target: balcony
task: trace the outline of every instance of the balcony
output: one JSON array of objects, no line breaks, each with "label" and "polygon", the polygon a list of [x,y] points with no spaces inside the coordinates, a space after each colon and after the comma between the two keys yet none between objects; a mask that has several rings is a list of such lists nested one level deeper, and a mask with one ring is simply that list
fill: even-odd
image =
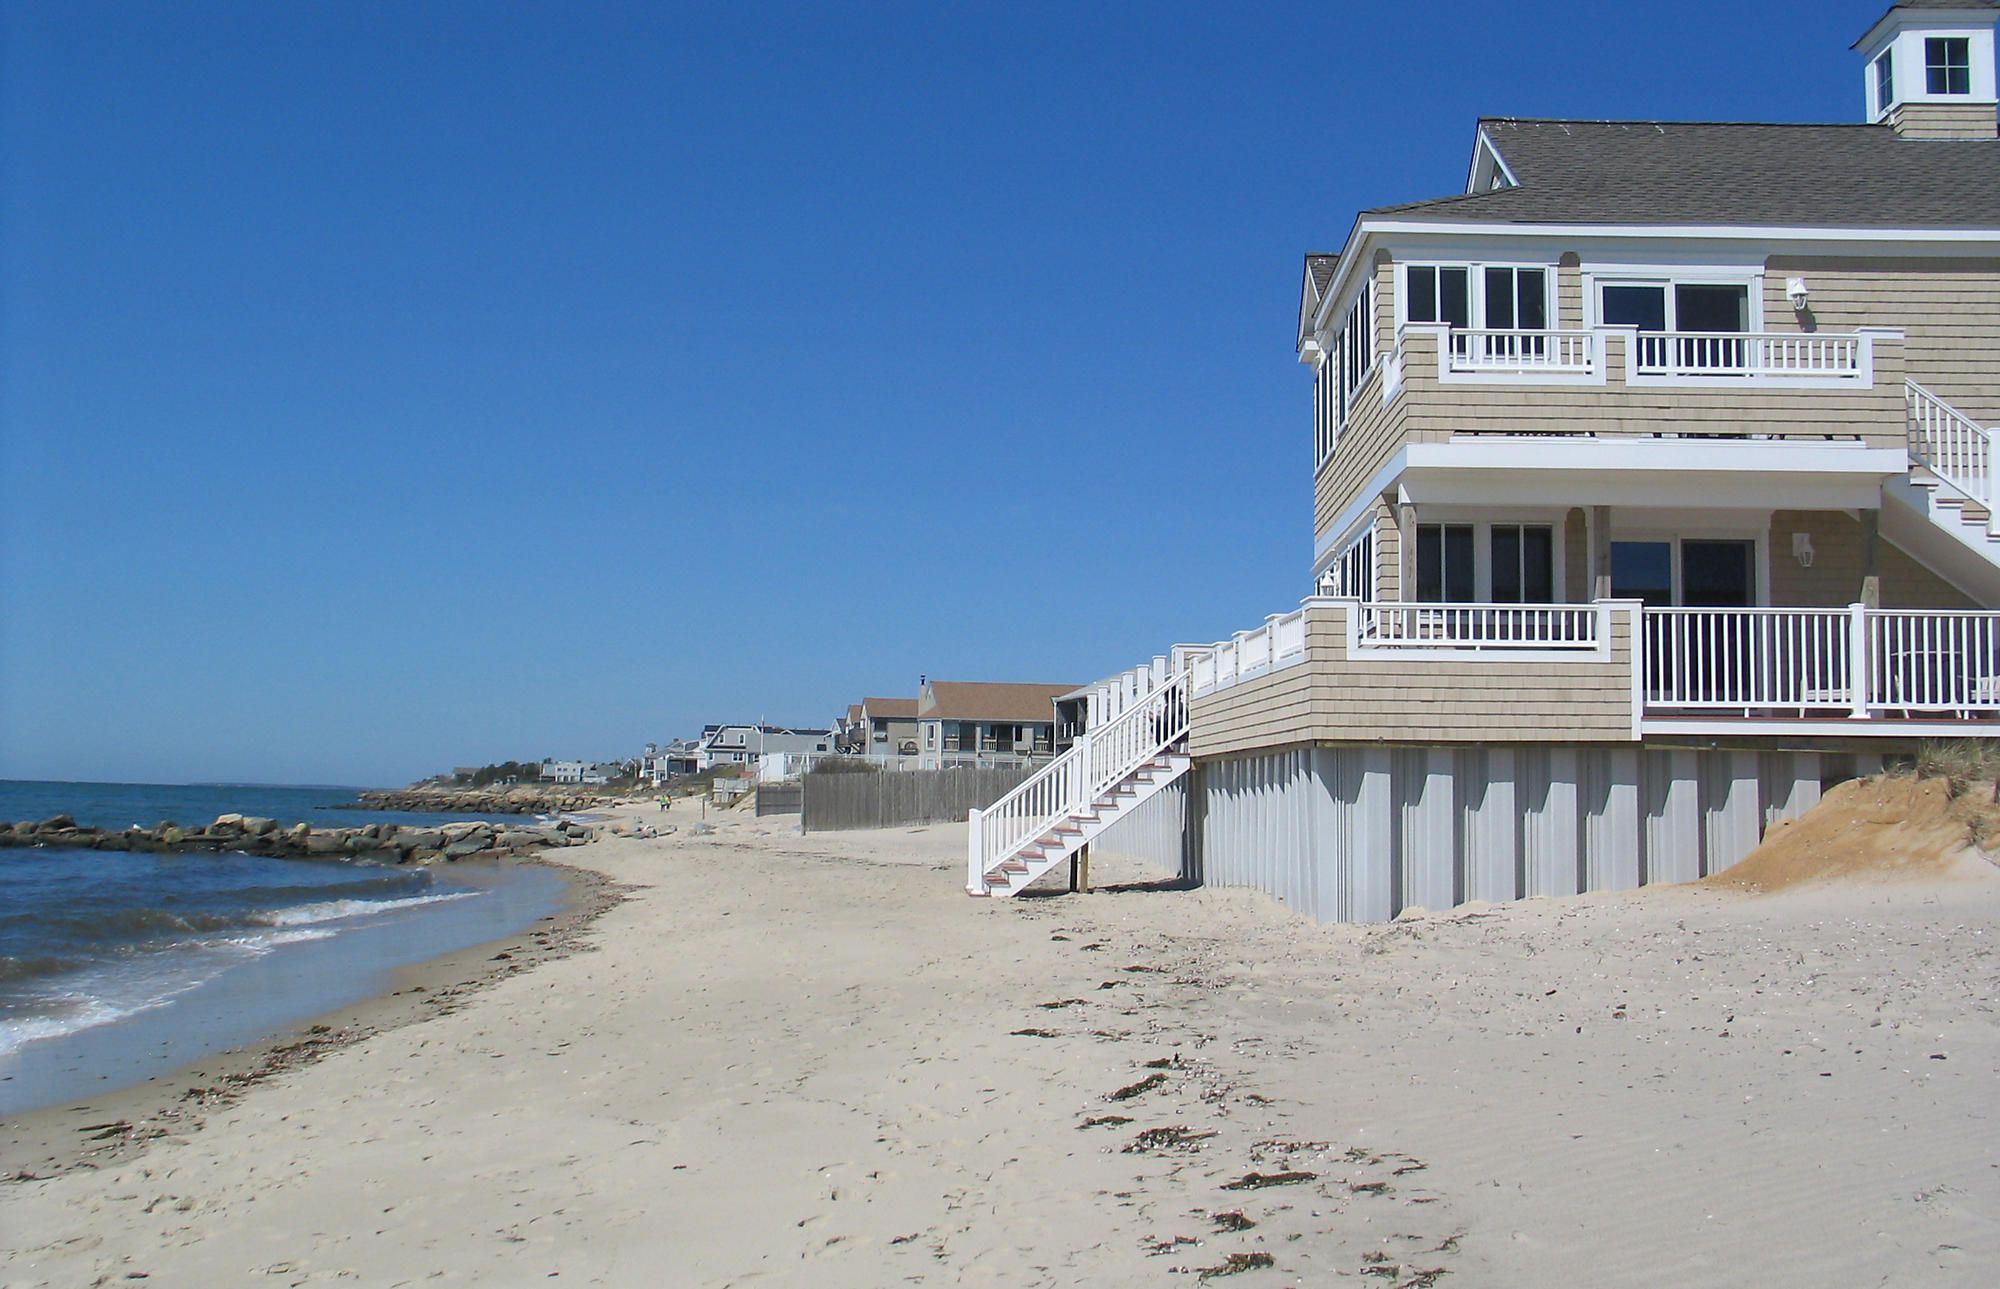
[{"label": "balcony", "polygon": [[2000,612],[1885,610],[1856,605],[1839,608],[1648,608],[1632,600],[1546,605],[1395,603],[1316,598],[1258,628],[1188,654],[1193,677],[1195,754],[1209,756],[1312,742],[1529,743],[1632,742],[1651,736],[1763,735],[1948,737],[2000,735]]}]

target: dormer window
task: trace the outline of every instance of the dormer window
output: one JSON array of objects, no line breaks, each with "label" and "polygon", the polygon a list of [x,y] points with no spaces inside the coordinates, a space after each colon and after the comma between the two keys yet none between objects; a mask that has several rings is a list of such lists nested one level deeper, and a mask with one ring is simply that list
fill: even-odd
[{"label": "dormer window", "polygon": [[1926,88],[1930,95],[1969,95],[1971,91],[1970,76],[1970,43],[1967,37],[1929,37],[1925,41]]},{"label": "dormer window", "polygon": [[1873,63],[1874,70],[1877,110],[1878,115],[1887,112],[1894,99],[1893,50],[1885,50]]}]

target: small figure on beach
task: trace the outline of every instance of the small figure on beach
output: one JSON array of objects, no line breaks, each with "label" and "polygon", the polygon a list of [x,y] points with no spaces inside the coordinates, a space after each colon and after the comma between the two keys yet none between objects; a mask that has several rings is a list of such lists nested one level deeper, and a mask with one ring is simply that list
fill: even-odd
[{"label": "small figure on beach", "polygon": [[659,808],[662,812],[668,811],[670,807],[670,795],[663,794],[658,800]]}]

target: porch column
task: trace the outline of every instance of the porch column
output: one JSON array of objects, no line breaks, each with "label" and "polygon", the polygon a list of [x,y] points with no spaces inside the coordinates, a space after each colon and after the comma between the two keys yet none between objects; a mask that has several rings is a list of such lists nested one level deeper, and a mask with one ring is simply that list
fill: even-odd
[{"label": "porch column", "polygon": [[1415,506],[1410,503],[1395,503],[1394,507],[1398,536],[1398,582],[1395,600],[1406,603],[1413,602],[1417,583],[1416,563],[1417,557],[1417,540]]},{"label": "porch column", "polygon": [[1859,512],[1862,529],[1861,578],[1857,601],[1871,609],[1880,609],[1879,546],[1879,510],[1870,509]]},{"label": "porch column", "polygon": [[1594,506],[1589,509],[1588,530],[1593,601],[1612,598],[1610,518],[1610,506]]}]

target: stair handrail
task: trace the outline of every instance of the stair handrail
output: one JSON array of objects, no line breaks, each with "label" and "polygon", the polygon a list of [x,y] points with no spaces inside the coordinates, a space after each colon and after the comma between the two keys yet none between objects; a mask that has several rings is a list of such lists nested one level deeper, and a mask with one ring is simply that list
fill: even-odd
[{"label": "stair handrail", "polygon": [[1060,821],[1084,809],[1131,773],[1187,737],[1192,674],[1185,670],[1174,674],[1106,724],[1081,735],[1070,749],[986,808],[969,812],[967,890],[979,895],[987,892],[986,874],[1013,858]]},{"label": "stair handrail", "polygon": [[1906,378],[1906,438],[1910,457],[1930,470],[1945,486],[1969,500],[1990,506],[1994,496],[1994,474],[2000,450],[1992,432],[1916,381]]}]

